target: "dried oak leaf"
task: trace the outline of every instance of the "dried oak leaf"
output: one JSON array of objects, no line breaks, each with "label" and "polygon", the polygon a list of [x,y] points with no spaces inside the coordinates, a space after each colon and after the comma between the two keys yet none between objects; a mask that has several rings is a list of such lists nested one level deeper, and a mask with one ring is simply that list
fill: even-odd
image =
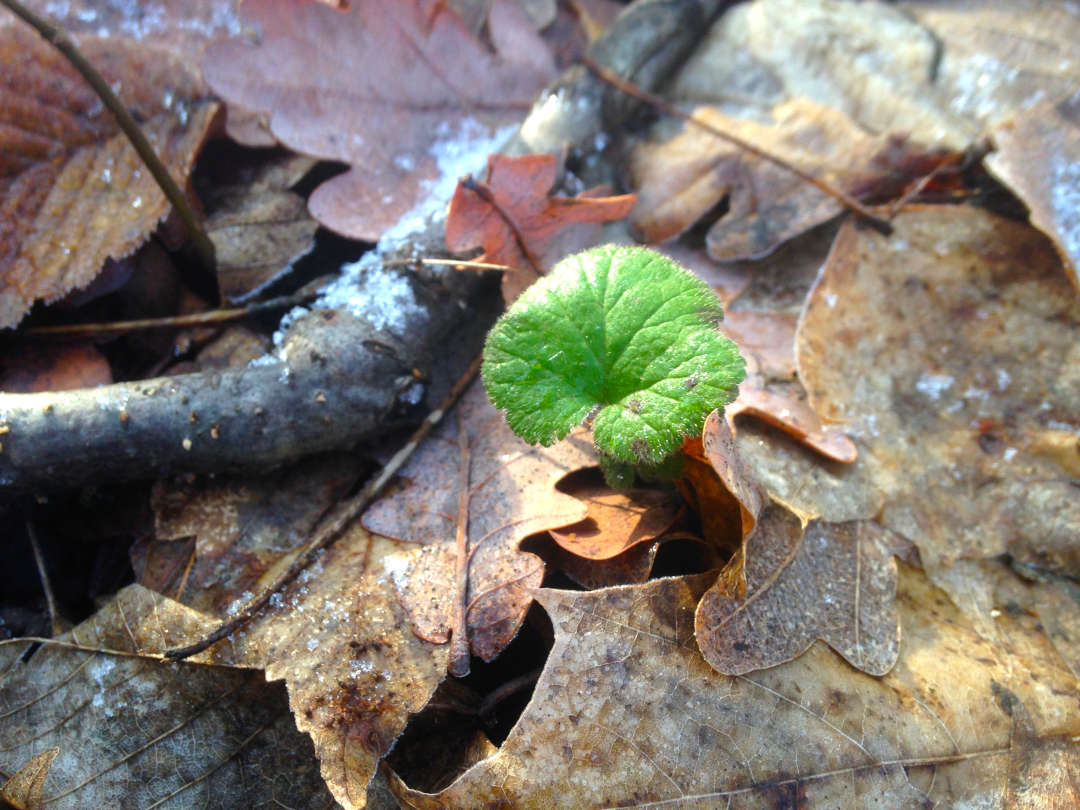
[{"label": "dried oak leaf", "polygon": [[[518,545],[527,535],[576,523],[588,513],[582,501],[558,491],[554,485],[568,472],[597,464],[590,439],[577,432],[551,448],[529,446],[513,434],[502,415],[489,402],[479,381],[471,387],[457,407],[458,420],[447,418],[401,470],[407,484],[401,491],[376,501],[361,518],[368,531],[420,546],[412,564],[393,579],[417,636],[434,643],[447,642],[461,600],[465,605],[468,638],[472,653],[489,662],[515,635],[543,578],[544,564],[538,556],[518,550]],[[467,547],[467,595],[462,599],[457,587],[457,534],[461,530]],[[461,425],[465,432],[465,453],[462,449]]]},{"label": "dried oak leaf", "polygon": [[[377,765],[403,730],[409,716],[424,706],[447,671],[447,647],[422,641],[411,632],[406,611],[400,604],[394,583],[415,562],[419,549],[368,535],[359,525],[353,525],[290,587],[273,598],[270,607],[226,643],[215,646],[208,654],[215,663],[266,669],[267,679],[284,679],[297,726],[312,736],[325,782],[338,802],[348,808],[364,807]],[[273,475],[250,480],[221,478],[192,485],[158,486],[154,496],[158,547],[195,535],[195,559],[179,580],[178,596],[202,622],[224,616],[263,588],[307,541],[320,519],[355,482],[360,471],[357,461],[344,455],[313,458]],[[145,641],[144,649],[160,650],[193,642],[203,633],[178,621],[185,617],[158,609],[158,635]]]},{"label": "dried oak leaf", "polygon": [[674,493],[656,489],[614,489],[603,482],[602,477],[597,476],[578,477],[560,482],[559,489],[583,502],[587,509],[587,518],[577,523],[557,529],[550,529],[549,533],[562,548],[578,556],[595,561],[609,560],[622,554],[638,544],[651,542],[671,528],[679,512],[678,498]]},{"label": "dried oak leaf", "polygon": [[777,503],[764,509],[755,533],[746,541],[746,597],[734,600],[714,585],[699,602],[695,620],[697,645],[710,665],[724,674],[739,675],[794,659],[820,638],[858,669],[881,676],[892,668],[899,652],[900,630],[893,603],[898,571],[889,546],[889,533],[870,520],[836,524],[815,520],[804,526],[797,516]]},{"label": "dried oak leaf", "polygon": [[505,272],[502,279],[503,298],[509,303],[571,249],[559,249],[551,256],[553,245],[560,232],[575,225],[602,223],[626,217],[635,202],[635,195],[597,196],[587,191],[576,197],[555,197],[550,195],[558,170],[558,160],[554,155],[541,154],[512,157],[494,154],[488,157],[487,176],[484,182],[468,179],[459,183],[451,200],[446,226],[446,244],[452,252],[466,252],[482,246],[484,251],[478,260],[512,267],[514,272]]},{"label": "dried oak leaf", "polygon": [[806,306],[797,335],[798,372],[809,392],[811,405],[826,418],[845,422],[845,430],[866,448],[850,472],[830,485],[801,480],[775,490],[782,500],[809,514],[824,515],[822,503],[846,488],[848,498],[865,501],[869,511],[832,520],[877,516],[878,521],[916,544],[931,574],[959,559],[991,557],[1007,552],[1022,561],[1037,562],[1055,558],[1072,568],[1080,536],[1080,491],[1072,484],[1080,471],[1080,301],[1048,239],[1032,227],[969,206],[916,208],[896,216],[891,238],[844,226]]},{"label": "dried oak leaf", "polygon": [[[52,302],[72,290],[90,284],[108,257],[123,258],[141,244],[171,208],[162,192],[89,85],[57,50],[24,25],[0,25],[0,63],[6,65],[0,79],[0,128],[0,327],[15,326],[37,300]],[[139,42],[118,37],[83,37],[78,42],[84,54],[116,89],[122,101],[135,115],[152,146],[175,178],[186,178],[219,106],[201,98],[200,80],[180,61]]]},{"label": "dried oak leaf", "polygon": [[[169,664],[159,660],[44,645],[28,657],[29,641],[0,646],[0,691],[4,707],[0,735],[0,771],[12,772],[45,747],[61,749],[44,779],[44,801],[30,806],[56,808],[182,806],[270,806],[279,801],[292,806],[325,806],[332,800],[321,780],[310,741],[295,729],[282,687],[266,683],[261,673],[199,664]],[[168,632],[179,606],[134,585],[60,640],[97,648],[133,652],[147,647],[159,649],[178,635]],[[210,623],[187,610],[194,618],[184,623],[188,632],[202,632]]]},{"label": "dried oak leaf", "polygon": [[479,762],[438,795],[422,794],[392,781],[398,797],[411,808],[536,807],[643,807],[665,802],[691,808],[862,807],[870,800],[878,807],[977,806],[1005,810],[1009,803],[1001,788],[1011,775],[1030,798],[1051,802],[1076,790],[1060,777],[1035,783],[1024,779],[1040,772],[1039,754],[1077,775],[1077,745],[1069,738],[1080,730],[1080,683],[1058,657],[1043,632],[1031,636],[1004,615],[999,639],[982,639],[960,612],[917,571],[902,570],[897,602],[906,637],[899,659],[888,675],[876,679],[856,670],[821,643],[795,660],[752,675],[726,676],[711,670],[695,647],[693,628],[694,609],[713,576],[706,574],[586,593],[543,590],[537,594],[555,626],[555,643],[529,705],[497,754]]},{"label": "dried oak leaf", "polygon": [[[202,65],[207,81],[229,104],[238,103],[267,117],[270,131],[284,145],[311,156],[350,163],[351,171],[323,183],[309,198],[310,212],[324,225],[346,236],[373,241],[429,196],[430,182],[440,176],[439,164],[462,138],[490,139],[494,128],[513,123],[530,105],[534,96],[554,75],[554,68],[539,38],[514,37],[514,48],[492,52],[469,32],[455,12],[443,3],[418,0],[388,4],[379,0],[355,0],[346,12],[318,3],[295,4],[286,0],[250,0],[242,6],[242,15],[261,31],[256,43],[235,38],[208,47]],[[503,39],[493,31],[492,40],[498,49]]]},{"label": "dried oak leaf", "polygon": [[[630,171],[639,200],[629,220],[639,240],[650,243],[669,239],[691,228],[727,197],[728,211],[710,227],[706,240],[709,254],[720,261],[766,256],[783,242],[830,219],[843,209],[838,201],[786,169],[747,152],[700,127],[688,124],[682,133],[663,143],[642,143],[631,152]],[[871,135],[842,113],[804,98],[779,104],[772,112],[773,124],[731,117],[713,108],[698,108],[695,118],[744,140],[859,198],[888,198],[903,189],[905,183],[936,168],[947,155],[928,152],[901,139]]]},{"label": "dried oak leaf", "polygon": [[[1077,191],[1080,186],[1080,96],[1075,95],[1056,104],[1040,105],[997,127],[992,134],[998,149],[985,159],[987,167],[1022,199],[1031,211],[1031,222],[1051,238],[1069,269],[1074,284],[1080,289],[1080,198]],[[1033,155],[1042,157],[1033,161]]]}]

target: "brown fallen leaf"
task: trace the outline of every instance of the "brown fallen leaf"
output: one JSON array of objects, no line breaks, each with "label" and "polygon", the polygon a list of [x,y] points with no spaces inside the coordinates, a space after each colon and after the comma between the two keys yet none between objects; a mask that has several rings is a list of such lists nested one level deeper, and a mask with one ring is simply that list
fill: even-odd
[{"label": "brown fallen leaf", "polygon": [[24,765],[19,768],[0,788],[0,799],[18,810],[36,810],[41,807],[45,782],[52,764],[60,749],[54,746],[34,756]]},{"label": "brown fallen leaf", "polygon": [[707,591],[696,609],[695,626],[696,643],[709,664],[724,674],[739,675],[795,659],[820,638],[857,668],[873,675],[884,675],[893,667],[899,651],[900,629],[894,608],[897,568],[889,546],[889,533],[871,521],[834,524],[815,520],[804,526],[798,517],[778,503],[765,508],[756,532],[746,541],[746,596],[740,600],[731,599],[717,585]]},{"label": "brown fallen leaf", "polygon": [[4,360],[0,374],[0,391],[12,393],[27,393],[65,390],[109,384],[113,381],[112,371],[106,357],[90,341],[56,345],[32,345],[22,348]]},{"label": "brown fallen leaf", "polygon": [[[729,210],[711,226],[706,239],[709,254],[719,260],[757,258],[772,252],[779,244],[830,219],[843,209],[839,202],[787,170],[743,151],[700,127],[688,124],[682,133],[663,143],[644,143],[633,150],[630,162],[632,186],[640,197],[629,220],[639,240],[657,243],[674,237],[698,223],[726,197]],[[901,139],[871,135],[841,112],[805,99],[792,100],[774,108],[772,125],[730,117],[713,108],[698,108],[695,118],[747,141],[861,200],[886,199],[902,190],[906,183],[935,169],[948,155],[926,151]]]},{"label": "brown fallen leaf", "polygon": [[484,182],[469,178],[459,183],[451,201],[446,224],[446,245],[452,252],[466,252],[482,246],[484,251],[479,260],[515,268],[513,272],[504,272],[502,279],[503,298],[509,303],[566,253],[548,255],[559,232],[574,225],[612,221],[626,216],[636,200],[633,195],[597,197],[586,192],[577,197],[554,197],[550,195],[558,170],[558,159],[552,155],[542,154],[511,157],[495,154],[488,158],[487,176]]},{"label": "brown fallen leaf", "polygon": [[723,676],[707,666],[694,644],[693,612],[712,575],[655,580],[646,584],[586,593],[543,590],[537,594],[555,626],[555,643],[530,703],[498,753],[480,762],[437,795],[423,794],[392,781],[398,798],[409,808],[469,808],[492,805],[551,808],[676,805],[684,807],[863,807],[869,799],[880,807],[963,806],[1008,807],[1002,786],[1012,774],[1030,799],[1054,802],[1061,779],[1032,782],[1025,777],[1040,773],[1039,754],[1075,770],[1076,744],[1069,739],[1080,730],[1080,682],[1066,670],[1043,633],[1029,638],[1004,616],[1000,643],[983,640],[959,611],[916,570],[902,570],[897,602],[906,637],[899,659],[887,677],[872,678],[854,669],[822,643],[795,660],[749,676]]},{"label": "brown fallen leaf", "polygon": [[[60,53],[25,25],[0,25],[0,62],[6,66],[0,78],[0,118],[19,122],[0,131],[0,327],[14,327],[37,300],[49,302],[90,283],[108,257],[121,258],[139,246],[170,209],[163,193],[91,88]],[[78,43],[87,58],[119,92],[120,98],[140,121],[144,133],[175,179],[186,178],[217,111],[217,104],[201,97],[200,81],[177,58],[170,59],[137,41],[116,37],[84,37]]]},{"label": "brown fallen leaf", "polygon": [[314,236],[318,226],[308,213],[304,198],[290,190],[316,163],[310,158],[296,154],[267,164],[227,185],[216,185],[206,203],[210,212],[206,224],[207,233],[215,248],[218,282],[221,293],[228,301],[244,301],[290,270],[292,263],[314,248]]},{"label": "brown fallen leaf", "polygon": [[589,590],[621,585],[642,583],[648,580],[660,545],[659,541],[635,544],[620,554],[605,560],[591,560],[568,551],[549,537],[542,536],[538,539],[531,539],[522,547],[540,555],[553,568],[561,571],[574,582]]},{"label": "brown fallen leaf", "polygon": [[[208,83],[227,101],[253,109],[267,118],[270,130],[281,143],[304,154],[350,164],[351,170],[320,185],[308,200],[311,213],[319,222],[346,236],[372,242],[430,196],[429,183],[441,176],[439,162],[452,159],[461,139],[492,140],[491,152],[498,146],[492,130],[517,120],[555,71],[542,40],[516,30],[513,50],[491,52],[467,30],[458,15],[444,4],[418,0],[389,4],[374,0],[356,0],[343,12],[315,2],[298,6],[284,0],[250,0],[242,6],[242,15],[262,32],[257,43],[234,38],[209,47],[202,64]],[[491,39],[498,48],[504,40],[494,31]]]},{"label": "brown fallen leaf", "polygon": [[[797,335],[797,362],[813,408],[828,419],[843,421],[846,430],[867,449],[850,472],[830,486],[800,481],[774,489],[782,500],[808,513],[824,515],[823,502],[846,489],[845,498],[865,501],[868,511],[843,518],[871,517],[915,543],[930,574],[959,559],[991,557],[1008,552],[1020,561],[1075,560],[1080,529],[1080,493],[1072,483],[1079,469],[1076,450],[1080,438],[1080,301],[1048,239],[1027,224],[1003,219],[980,209],[960,206],[916,208],[898,215],[890,238],[845,225],[806,306]],[[775,486],[779,476],[763,474]],[[836,474],[824,469],[819,480]]]},{"label": "brown fallen leaf", "polygon": [[[378,762],[404,729],[407,718],[425,704],[446,672],[447,647],[423,642],[411,632],[406,612],[399,602],[393,581],[412,565],[418,549],[374,537],[354,524],[288,589],[272,597],[270,607],[235,635],[196,660],[264,669],[268,679],[284,679],[297,726],[312,736],[325,782],[339,803],[349,808],[364,806]],[[157,539],[148,547],[142,576],[145,582],[159,570],[148,565],[154,552],[163,558],[164,579],[186,606],[162,600],[153,607],[141,649],[158,652],[194,642],[242,603],[263,589],[304,545],[317,521],[355,481],[361,469],[353,456],[333,455],[313,458],[275,474],[247,480],[223,478],[192,484],[158,485],[154,495]],[[170,556],[168,547],[179,545],[194,535],[196,555],[175,573],[182,547]]]},{"label": "brown fallen leaf", "polygon": [[549,529],[549,533],[562,548],[578,556],[592,560],[609,560],[642,543],[649,543],[670,529],[677,517],[680,506],[678,496],[673,492],[654,489],[632,489],[616,490],[605,484],[599,475],[562,482],[560,490],[577,498],[587,506],[587,517],[580,522],[557,529]]},{"label": "brown fallen leaf", "polygon": [[[996,128],[992,134],[998,150],[986,157],[986,166],[1022,199],[1031,211],[1031,222],[1051,238],[1070,272],[1073,283],[1080,289],[1080,204],[1077,197],[1077,189],[1080,185],[1080,100],[1075,95],[1056,104],[1045,104],[1029,110]],[[1032,155],[1044,155],[1045,159],[1033,160]]]},{"label": "brown fallen leaf", "polygon": [[[527,535],[579,522],[588,512],[582,501],[558,491],[554,485],[567,473],[596,463],[590,439],[577,432],[551,448],[531,447],[512,434],[502,415],[491,405],[479,381],[471,387],[457,407],[465,437],[453,419],[447,419],[414,454],[401,473],[407,482],[403,489],[374,503],[364,514],[361,522],[370,532],[421,545],[410,566],[393,579],[417,636],[433,643],[446,643],[464,608],[469,646],[463,649],[489,662],[514,636],[544,575],[544,563],[536,555],[520,551],[517,546]],[[467,593],[459,592],[462,574],[458,550],[466,548],[465,570]]]},{"label": "brown fallen leaf", "polygon": [[[266,683],[261,673],[197,664],[170,664],[158,660],[76,650],[46,644],[29,656],[30,641],[0,646],[0,690],[4,704],[4,721],[0,726],[0,770],[11,773],[44,748],[61,749],[37,789],[46,795],[33,808],[146,807],[168,802],[177,805],[268,806],[277,801],[293,806],[324,806],[332,800],[321,780],[310,741],[295,729],[282,687]],[[115,600],[60,640],[96,647],[132,652],[151,637],[162,639],[172,621],[170,606],[184,609],[137,586],[128,586]]]}]

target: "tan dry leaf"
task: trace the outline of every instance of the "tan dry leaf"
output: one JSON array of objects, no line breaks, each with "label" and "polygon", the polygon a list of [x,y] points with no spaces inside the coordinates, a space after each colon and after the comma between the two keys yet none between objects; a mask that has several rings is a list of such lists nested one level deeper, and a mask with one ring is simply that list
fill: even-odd
[{"label": "tan dry leaf", "polygon": [[[469,557],[466,609],[471,653],[490,662],[514,636],[544,575],[544,562],[536,555],[518,550],[518,545],[527,535],[579,522],[588,512],[582,501],[558,491],[554,485],[568,473],[596,463],[591,441],[579,430],[551,448],[530,447],[512,433],[503,415],[491,405],[479,380],[470,388],[456,408],[457,420],[448,417],[400,471],[406,481],[401,491],[375,502],[361,518],[368,531],[420,545],[419,553],[394,582],[408,611],[416,634],[435,643],[447,642],[458,608],[456,539],[459,528],[465,531]],[[458,421],[465,426],[468,456],[462,460]]]},{"label": "tan dry leaf", "polygon": [[345,12],[315,2],[298,6],[285,0],[250,0],[242,6],[243,16],[261,31],[257,43],[233,38],[209,47],[202,63],[207,82],[231,104],[237,102],[267,117],[272,134],[286,146],[311,156],[350,163],[351,170],[322,184],[308,200],[312,215],[326,226],[346,236],[373,241],[430,195],[429,183],[440,176],[439,160],[459,139],[491,139],[492,129],[515,121],[528,108],[534,95],[555,75],[545,44],[534,35],[523,45],[523,35],[513,50],[492,53],[467,30],[457,15],[446,5],[418,0],[388,4],[377,0],[355,0]]},{"label": "tan dry leaf", "polygon": [[[14,327],[38,299],[50,302],[92,281],[108,257],[121,258],[135,250],[169,211],[168,201],[96,95],[59,52],[24,25],[0,25],[0,63],[7,66],[0,77],[0,119],[10,124],[0,129],[0,327]],[[134,112],[148,139],[175,178],[185,180],[217,110],[216,103],[201,99],[199,81],[181,62],[134,41],[117,38],[82,37],[79,44],[85,55],[118,90],[121,100]]]},{"label": "tan dry leaf", "polygon": [[[446,673],[447,647],[424,642],[411,632],[406,611],[399,603],[394,584],[419,554],[416,548],[373,537],[355,524],[286,590],[272,599],[270,608],[230,639],[210,650],[216,663],[265,669],[268,679],[284,679],[297,726],[312,736],[324,780],[339,803],[348,808],[364,807],[378,760],[389,751],[410,716],[426,703]],[[157,538],[146,554],[159,553],[168,565],[167,547],[195,535],[195,560],[179,575],[166,569],[171,594],[179,583],[180,600],[201,613],[189,612],[204,622],[223,616],[266,586],[307,541],[319,519],[356,480],[361,468],[354,457],[331,455],[310,459],[276,474],[248,480],[223,478],[192,485],[159,485],[154,494]],[[181,615],[157,608],[157,633],[142,641],[144,649],[159,650],[191,643],[203,634]],[[186,621],[166,636],[173,621]],[[143,577],[155,575],[156,570],[147,565]]]},{"label": "tan dry leaf", "polygon": [[574,582],[589,590],[621,585],[637,584],[648,580],[661,542],[635,544],[617,556],[604,560],[594,560],[579,556],[566,550],[552,539],[542,537],[538,540],[530,540],[525,548],[538,554],[554,568],[561,571]]},{"label": "tan dry leaf", "polygon": [[[771,253],[778,245],[828,220],[843,210],[839,202],[784,168],[750,154],[698,126],[687,124],[683,132],[663,143],[643,143],[633,150],[630,161],[631,183],[640,198],[629,219],[638,239],[649,243],[663,241],[686,231],[728,197],[728,211],[711,226],[706,238],[709,254],[719,260],[758,258]],[[730,117],[713,108],[698,108],[694,114],[697,119],[740,138],[857,197],[886,199],[902,190],[905,183],[934,169],[946,155],[930,153],[899,139],[871,135],[841,112],[805,99],[796,99],[773,108],[771,124]]]},{"label": "tan dry leaf", "polygon": [[0,789],[0,799],[17,810],[39,810],[42,806],[44,785],[52,764],[60,749],[54,746],[34,756],[8,779]]},{"label": "tan dry leaf", "polygon": [[[12,772],[42,748],[60,748],[45,781],[43,805],[51,808],[148,807],[159,801],[174,806],[256,806],[280,801],[293,806],[325,806],[331,799],[321,781],[310,741],[295,729],[282,688],[266,684],[261,673],[188,663],[174,664],[151,659],[92,653],[45,644],[26,661],[20,660],[31,645],[25,641],[0,647],[0,693],[4,705],[0,734],[0,770]],[[131,650],[151,641],[156,649],[185,634],[169,634],[170,603],[137,586],[129,586],[110,604],[64,637],[91,647]],[[209,621],[187,621],[187,631],[207,629]]]},{"label": "tan dry leaf", "polygon": [[797,516],[776,503],[765,509],[755,533],[746,541],[746,596],[740,600],[731,599],[717,585],[709,589],[699,603],[695,617],[696,641],[704,657],[717,671],[734,676],[774,666],[799,656],[820,638],[857,668],[875,676],[887,673],[896,662],[900,640],[900,629],[893,604],[898,569],[891,553],[889,532],[869,520],[838,524],[815,520],[804,526]]},{"label": "tan dry leaf", "polygon": [[1030,797],[1052,802],[1070,788],[1066,779],[1033,782],[1025,777],[1040,773],[1039,755],[1075,771],[1076,743],[1068,739],[1080,729],[1080,683],[1062,665],[1044,635],[1025,641],[1019,652],[1011,646],[1026,635],[1004,618],[1001,643],[981,639],[955,607],[919,573],[905,568],[900,578],[898,605],[906,634],[897,665],[881,679],[857,671],[820,643],[797,660],[748,676],[726,677],[710,669],[694,646],[693,611],[712,576],[674,578],[589,593],[539,591],[538,598],[553,618],[556,642],[530,703],[498,753],[474,766],[442,792],[431,797],[396,784],[396,792],[410,808],[470,808],[492,804],[537,808],[644,807],[663,802],[688,808],[809,808],[976,806],[1004,810],[1009,802],[1002,787],[1012,774]]},{"label": "tan dry leaf", "polygon": [[314,248],[314,236],[318,226],[308,213],[305,201],[301,196],[289,190],[316,163],[310,157],[292,155],[260,167],[248,177],[241,177],[232,185],[215,187],[207,205],[211,212],[207,219],[206,230],[215,248],[219,289],[228,301],[242,301],[252,296],[290,270],[293,263]]},{"label": "tan dry leaf", "polygon": [[1080,470],[1080,302],[1047,238],[1029,226],[970,207],[924,207],[901,213],[894,221],[895,232],[890,238],[845,225],[806,306],[797,337],[798,367],[814,408],[826,418],[845,422],[845,430],[867,449],[851,472],[830,486],[780,485],[778,497],[810,514],[824,514],[823,503],[847,488],[846,499],[867,501],[870,511],[831,520],[872,517],[916,544],[930,573],[961,558],[985,558],[1008,552],[1022,561],[1075,560],[1080,529],[1080,492],[1071,484]]},{"label": "tan dry leaf", "polygon": [[1080,186],[1080,96],[1075,95],[1056,104],[1041,105],[997,127],[992,134],[998,150],[985,158],[986,166],[1022,199],[1030,210],[1032,223],[1051,238],[1069,269],[1073,283],[1080,289],[1080,201],[1077,190]]}]

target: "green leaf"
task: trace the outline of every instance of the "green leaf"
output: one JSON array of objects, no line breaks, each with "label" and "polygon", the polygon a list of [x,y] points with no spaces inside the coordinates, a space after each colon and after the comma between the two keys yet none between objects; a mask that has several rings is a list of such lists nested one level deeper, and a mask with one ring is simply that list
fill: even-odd
[{"label": "green leaf", "polygon": [[731,403],[744,376],[744,363],[734,343],[716,331],[723,307],[708,285],[670,259],[654,251],[639,247],[605,246],[568,257],[520,296],[489,333],[484,351],[483,376],[491,402],[504,411],[512,431],[530,443],[548,445],[563,437],[576,425],[592,414],[594,439],[600,453],[630,464],[657,464],[679,447],[685,436],[699,433],[710,410]]}]

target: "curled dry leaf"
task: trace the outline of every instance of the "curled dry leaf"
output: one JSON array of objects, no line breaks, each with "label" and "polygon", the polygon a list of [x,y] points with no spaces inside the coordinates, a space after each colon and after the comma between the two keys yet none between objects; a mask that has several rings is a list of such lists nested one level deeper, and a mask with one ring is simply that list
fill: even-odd
[{"label": "curled dry leaf", "polygon": [[470,178],[459,183],[451,201],[446,224],[446,244],[452,252],[466,252],[481,247],[485,250],[478,260],[512,267],[514,272],[505,272],[502,281],[503,298],[509,303],[562,257],[589,244],[583,243],[571,248],[555,242],[560,233],[573,226],[599,223],[620,219],[628,214],[636,199],[633,195],[603,196],[587,191],[577,197],[555,197],[550,194],[558,174],[558,159],[553,155],[537,154],[517,157],[491,155],[488,159],[487,175],[484,183]]},{"label": "curled dry leaf", "polygon": [[[372,241],[427,200],[430,183],[440,177],[439,159],[449,159],[461,139],[491,138],[492,129],[512,123],[525,112],[535,95],[555,74],[543,41],[518,31],[513,50],[492,53],[473,36],[450,6],[418,0],[388,4],[377,0],[356,0],[343,12],[319,3],[296,4],[282,0],[250,0],[242,6],[242,15],[261,31],[258,43],[232,38],[209,47],[202,63],[207,82],[226,100],[253,109],[268,119],[271,133],[286,146],[311,156],[350,163],[351,170],[322,184],[309,198],[310,211],[322,224],[346,236]],[[493,33],[497,48],[502,40]]]},{"label": "curled dry leaf", "polygon": [[[749,153],[698,126],[687,124],[685,131],[664,143],[643,143],[632,152],[630,170],[639,201],[631,215],[631,224],[643,242],[668,240],[692,227],[727,197],[728,211],[710,227],[706,240],[710,255],[722,261],[766,256],[781,243],[828,220],[843,209],[839,202],[784,168]],[[698,108],[694,117],[709,125],[738,137],[860,199],[887,198],[899,192],[906,182],[934,169],[947,155],[930,153],[901,139],[873,136],[839,111],[804,99],[788,101],[772,110],[772,125],[731,117],[713,108]]]},{"label": "curled dry leaf", "polygon": [[60,748],[54,747],[45,750],[34,756],[8,779],[0,788],[0,799],[18,810],[36,810],[42,806],[44,785],[53,761],[59,753]]},{"label": "curled dry leaf", "polygon": [[797,516],[775,503],[762,512],[760,525],[746,543],[746,596],[740,600],[730,598],[716,585],[705,593],[695,615],[696,641],[704,657],[716,670],[732,676],[763,669],[794,659],[820,638],[857,668],[873,675],[883,675],[891,669],[898,655],[900,631],[893,602],[898,570],[890,552],[888,532],[869,520],[838,524],[815,520],[804,526]]},{"label": "curled dry leaf", "polygon": [[[0,647],[0,688],[4,701],[4,722],[0,727],[0,770],[11,773],[42,748],[60,748],[44,781],[44,801],[31,807],[73,808],[130,806],[143,807],[170,802],[175,805],[268,806],[278,801],[294,806],[325,805],[331,798],[321,780],[310,741],[295,729],[282,687],[266,683],[261,673],[192,663],[173,664],[151,659],[96,653],[45,645],[22,661],[32,644],[25,642]],[[208,628],[208,619],[136,586],[128,586],[111,603],[61,639],[92,647],[126,651],[158,649],[179,637]]]},{"label": "curled dry leaf", "polygon": [[[56,49],[25,25],[0,25],[0,62],[6,66],[0,78],[0,119],[19,121],[18,126],[0,129],[0,195],[4,210],[0,222],[0,327],[14,327],[38,299],[50,302],[91,282],[108,257],[122,258],[139,246],[167,213],[170,206],[151,175],[88,84]],[[216,103],[202,99],[200,83],[178,59],[168,57],[142,43],[118,37],[83,37],[79,44],[86,57],[118,91],[121,100],[139,120],[144,133],[175,179],[186,179],[217,110]]]},{"label": "curled dry leaf", "polygon": [[679,511],[678,497],[673,493],[654,489],[629,489],[617,490],[607,485],[598,476],[563,483],[559,489],[581,500],[587,508],[587,516],[583,521],[558,529],[550,529],[549,533],[562,548],[578,556],[593,560],[608,560],[622,554],[637,544],[651,542],[672,527]]},{"label": "curled dry leaf", "polygon": [[[362,807],[379,759],[388,752],[410,716],[425,704],[446,672],[447,647],[422,641],[411,632],[406,611],[399,603],[394,583],[415,561],[419,549],[372,537],[355,524],[263,612],[241,631],[206,654],[218,663],[265,669],[267,679],[284,679],[297,726],[312,736],[323,777],[337,801],[348,808]],[[223,617],[265,587],[308,539],[319,519],[357,478],[357,461],[343,456],[314,458],[275,475],[253,480],[219,478],[207,485],[160,487],[155,493],[158,545],[171,543],[168,539],[196,535],[196,557],[181,579],[180,599],[195,609],[183,613],[156,608],[158,634],[143,641],[143,649],[159,651],[192,642],[204,635],[211,617]]]},{"label": "curled dry leaf", "polygon": [[750,675],[730,677],[711,670],[694,644],[693,613],[712,576],[698,575],[588,593],[540,591],[538,597],[555,624],[555,643],[529,705],[497,754],[479,762],[438,795],[422,794],[396,782],[395,793],[411,808],[468,808],[490,805],[551,808],[641,806],[664,802],[687,807],[860,807],[870,795],[882,807],[961,806],[967,803],[1002,810],[1009,805],[1001,787],[1013,775],[1031,798],[1053,804],[1063,780],[1024,781],[1044,771],[1040,755],[1076,774],[1076,745],[1067,741],[1080,730],[1080,683],[1063,665],[1043,633],[1029,637],[1005,615],[998,642],[982,639],[955,607],[918,572],[905,570],[900,579],[898,605],[906,636],[897,663],[885,678],[868,678],[820,643],[796,660]]},{"label": "curled dry leaf", "polygon": [[[401,470],[406,482],[403,489],[374,503],[363,515],[363,525],[371,532],[421,545],[410,566],[393,579],[418,637],[437,643],[446,643],[459,611],[464,606],[471,652],[487,661],[495,657],[515,635],[543,577],[544,563],[538,556],[518,550],[519,543],[530,534],[576,523],[585,517],[587,509],[580,500],[557,490],[554,485],[567,473],[596,463],[590,440],[578,432],[551,448],[531,447],[512,434],[502,415],[489,402],[479,381],[472,386],[456,408],[466,435],[464,446],[455,420],[447,418]],[[467,550],[467,595],[458,594],[458,535],[461,531]]]},{"label": "curled dry leaf", "polygon": [[798,367],[814,409],[837,421],[868,450],[843,481],[825,469],[833,484],[794,482],[775,489],[783,500],[810,514],[824,514],[824,502],[837,497],[864,502],[869,511],[841,518],[873,517],[916,544],[930,572],[961,558],[984,558],[1008,552],[1022,561],[1074,558],[1080,533],[1080,492],[1071,483],[1080,471],[1077,452],[1080,428],[1080,302],[1049,240],[1029,226],[970,207],[925,207],[899,214],[890,238],[845,225],[805,308],[797,338]]},{"label": "curled dry leaf", "polygon": [[[1031,221],[1051,238],[1069,269],[1074,283],[1080,289],[1080,201],[1077,196],[1080,185],[1080,96],[1075,95],[1056,104],[1041,105],[997,127],[992,134],[998,149],[986,158],[987,167],[1023,200],[1031,212]],[[1045,159],[1033,160],[1033,155],[1041,155]]]}]

